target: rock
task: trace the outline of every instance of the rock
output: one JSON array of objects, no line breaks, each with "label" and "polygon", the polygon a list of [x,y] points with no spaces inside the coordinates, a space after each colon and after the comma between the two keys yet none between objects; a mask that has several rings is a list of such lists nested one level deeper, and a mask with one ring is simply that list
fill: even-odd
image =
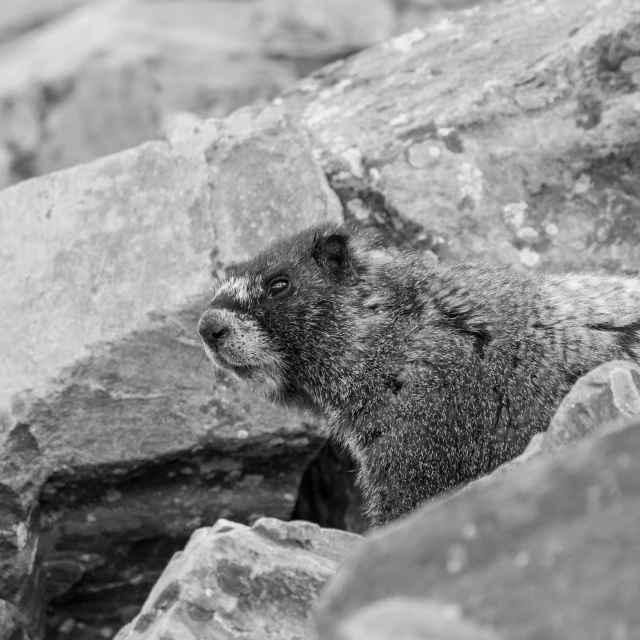
[{"label": "rock", "polygon": [[27,630],[27,625],[25,620],[16,608],[4,600],[0,600],[0,638],[8,640],[31,640],[32,637]]},{"label": "rock", "polygon": [[[53,598],[51,626],[73,622],[119,628],[144,597],[173,552],[182,547],[193,530],[225,516],[245,523],[265,514],[287,519],[295,506],[300,477],[325,440],[316,422],[280,411],[222,376],[198,368],[201,351],[195,328],[200,313],[208,303],[211,274],[254,252],[287,228],[302,228],[312,220],[339,219],[339,206],[314,160],[307,135],[280,107],[243,110],[225,122],[209,121],[172,137],[171,142],[155,142],[96,162],[20,184],[0,192],[2,235],[0,282],[4,300],[0,323],[0,512],[0,596],[19,608],[34,625],[42,620],[44,598]],[[47,594],[43,595],[42,573],[46,574]],[[42,565],[34,558],[37,545]]]},{"label": "rock", "polygon": [[261,49],[256,31],[254,2],[233,3],[188,1],[138,2],[134,0],[114,0],[91,3],[0,48],[0,143],[12,156],[12,177],[14,181],[84,162],[157,138],[165,115],[177,111],[191,111],[222,116],[245,104],[270,98],[299,77],[289,63],[267,59]]},{"label": "rock", "polygon": [[405,640],[491,640],[500,640],[499,636],[461,618],[460,608],[454,606],[410,598],[387,598],[362,608],[346,618],[339,626],[335,640],[386,640],[391,638]]},{"label": "rock", "polygon": [[553,452],[580,442],[586,438],[601,435],[603,430],[613,430],[619,428],[631,418],[640,416],[640,366],[630,361],[612,361],[598,367],[580,379],[564,399],[551,422],[548,430],[545,434],[545,446]]},{"label": "rock", "polygon": [[26,32],[37,28],[51,21],[59,18],[81,4],[88,2],[93,0],[27,0],[17,3],[12,0],[0,0],[0,45]]},{"label": "rock", "polygon": [[392,0],[322,0],[266,0],[261,9],[261,17],[264,48],[267,54],[295,59],[336,59],[377,43],[394,35],[396,19],[396,11]]},{"label": "rock", "polygon": [[347,213],[388,234],[397,242],[432,250],[441,257],[464,256],[496,261],[521,269],[607,269],[637,273],[640,262],[640,194],[637,177],[640,160],[640,89],[632,63],[639,55],[640,10],[635,0],[606,3],[590,0],[541,3],[517,0],[488,4],[441,16],[421,27],[319,71],[286,92],[285,99],[311,133],[324,168]]},{"label": "rock", "polygon": [[[640,421],[634,420],[624,428],[602,436],[552,460],[537,461],[512,473],[476,483],[449,499],[426,505],[412,516],[375,534],[346,562],[328,586],[319,605],[318,626],[320,639],[335,639],[338,629],[357,612],[386,598],[405,597],[457,607],[469,623],[483,626],[502,637],[522,640],[535,638],[597,640],[607,637],[633,638],[640,634],[640,613],[636,605],[640,594],[640,549],[635,534],[640,524]],[[398,638],[397,631],[381,637]]]},{"label": "rock", "polygon": [[194,533],[183,551],[175,555],[154,587],[139,615],[116,635],[117,640],[169,637],[204,640],[269,638],[275,640],[291,640],[308,637],[311,629],[311,616],[318,592],[342,560],[358,548],[362,540],[360,536],[299,521],[287,523],[271,518],[262,518],[249,527],[220,519],[213,527],[200,529]]},{"label": "rock", "polygon": [[0,156],[10,156],[9,174],[0,167],[0,185],[85,162],[157,138],[165,118],[176,112],[190,111],[202,115],[222,117],[245,104],[268,101],[307,72],[326,62],[393,35],[397,12],[391,0],[327,0],[290,3],[284,0],[250,0],[243,2],[202,2],[198,0],[164,0],[158,3],[141,0],[33,0],[18,3],[0,0]]},{"label": "rock", "polygon": [[578,380],[570,392],[566,395],[553,418],[547,431],[534,436],[525,450],[520,456],[498,468],[494,474],[509,472],[522,465],[536,459],[554,456],[581,443],[585,440],[619,428],[631,418],[640,416],[640,367],[631,361],[612,361],[599,366]]}]

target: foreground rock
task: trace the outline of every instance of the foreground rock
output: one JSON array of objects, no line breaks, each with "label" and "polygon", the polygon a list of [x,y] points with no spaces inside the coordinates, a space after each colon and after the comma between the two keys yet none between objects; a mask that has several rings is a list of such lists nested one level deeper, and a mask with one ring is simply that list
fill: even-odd
[{"label": "foreground rock", "polygon": [[640,366],[631,361],[611,361],[600,366],[579,379],[561,403],[546,432],[535,435],[522,455],[496,470],[489,478],[499,474],[510,472],[519,466],[537,459],[551,457],[572,448],[586,440],[601,436],[622,426],[630,419],[640,415]]},{"label": "foreground rock", "polygon": [[363,541],[359,536],[302,522],[285,523],[269,517],[257,521],[251,528],[223,520],[218,521],[212,528],[196,530],[183,552],[176,554],[153,589],[139,615],[116,636],[117,640],[157,639],[208,640],[268,638],[274,640],[291,640],[308,637],[311,632],[311,616],[319,591],[343,559],[355,551]]},{"label": "foreground rock", "polygon": [[[243,522],[265,515],[288,519],[294,507],[302,473],[323,442],[318,425],[271,407],[205,367],[197,373],[201,353],[194,326],[208,299],[211,274],[258,249],[286,227],[296,229],[318,220],[339,218],[337,201],[315,163],[306,134],[276,107],[257,112],[246,110],[225,121],[177,132],[170,142],[157,142],[80,168],[7,189],[0,194],[3,247],[0,283],[5,303],[0,319],[0,426],[0,596],[19,608],[32,624],[35,637],[41,631],[46,600],[55,599],[51,625],[96,624],[99,629],[116,629],[130,619],[173,552],[182,547],[193,530],[225,516]],[[43,566],[34,557],[38,546]]]},{"label": "foreground rock", "polygon": [[[479,625],[488,636],[516,640],[630,638],[640,635],[640,615],[637,604],[640,593],[640,548],[636,535],[640,522],[640,421],[636,420],[621,428],[556,459],[543,461],[475,484],[450,499],[427,505],[414,515],[371,538],[356,555],[347,560],[326,591],[319,613],[318,626],[320,639],[356,640],[365,637],[362,632],[368,620],[379,618],[388,606],[387,598],[417,599],[425,604],[424,617],[435,607],[440,620],[446,611],[465,625]],[[386,640],[397,639],[402,622],[387,625],[387,632],[373,637]],[[460,638],[483,637],[459,634]],[[434,638],[452,637],[435,634]]]}]

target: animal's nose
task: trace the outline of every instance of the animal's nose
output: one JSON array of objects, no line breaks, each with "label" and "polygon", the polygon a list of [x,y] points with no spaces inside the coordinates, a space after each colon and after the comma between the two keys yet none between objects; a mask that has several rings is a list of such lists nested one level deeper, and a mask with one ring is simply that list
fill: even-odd
[{"label": "animal's nose", "polygon": [[218,311],[214,309],[209,309],[204,312],[199,321],[197,327],[198,332],[204,341],[213,348],[220,346],[224,339],[230,332],[230,327],[224,320],[222,314]]}]

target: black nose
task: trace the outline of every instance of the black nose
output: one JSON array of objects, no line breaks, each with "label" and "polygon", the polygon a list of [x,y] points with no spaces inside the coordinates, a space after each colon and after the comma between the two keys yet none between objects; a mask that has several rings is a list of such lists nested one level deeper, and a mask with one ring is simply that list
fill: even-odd
[{"label": "black nose", "polygon": [[209,309],[204,312],[199,321],[197,327],[198,332],[204,341],[210,346],[214,348],[220,345],[223,340],[230,332],[230,327],[224,321],[221,314],[216,309]]}]

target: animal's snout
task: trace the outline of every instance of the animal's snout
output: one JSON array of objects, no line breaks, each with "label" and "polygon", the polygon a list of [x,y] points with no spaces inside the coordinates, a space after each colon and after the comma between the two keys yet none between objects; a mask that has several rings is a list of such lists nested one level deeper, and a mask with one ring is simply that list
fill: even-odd
[{"label": "animal's snout", "polygon": [[209,309],[204,312],[199,321],[197,327],[198,332],[207,345],[216,350],[224,341],[231,331],[229,324],[226,320],[223,313],[215,309]]}]

